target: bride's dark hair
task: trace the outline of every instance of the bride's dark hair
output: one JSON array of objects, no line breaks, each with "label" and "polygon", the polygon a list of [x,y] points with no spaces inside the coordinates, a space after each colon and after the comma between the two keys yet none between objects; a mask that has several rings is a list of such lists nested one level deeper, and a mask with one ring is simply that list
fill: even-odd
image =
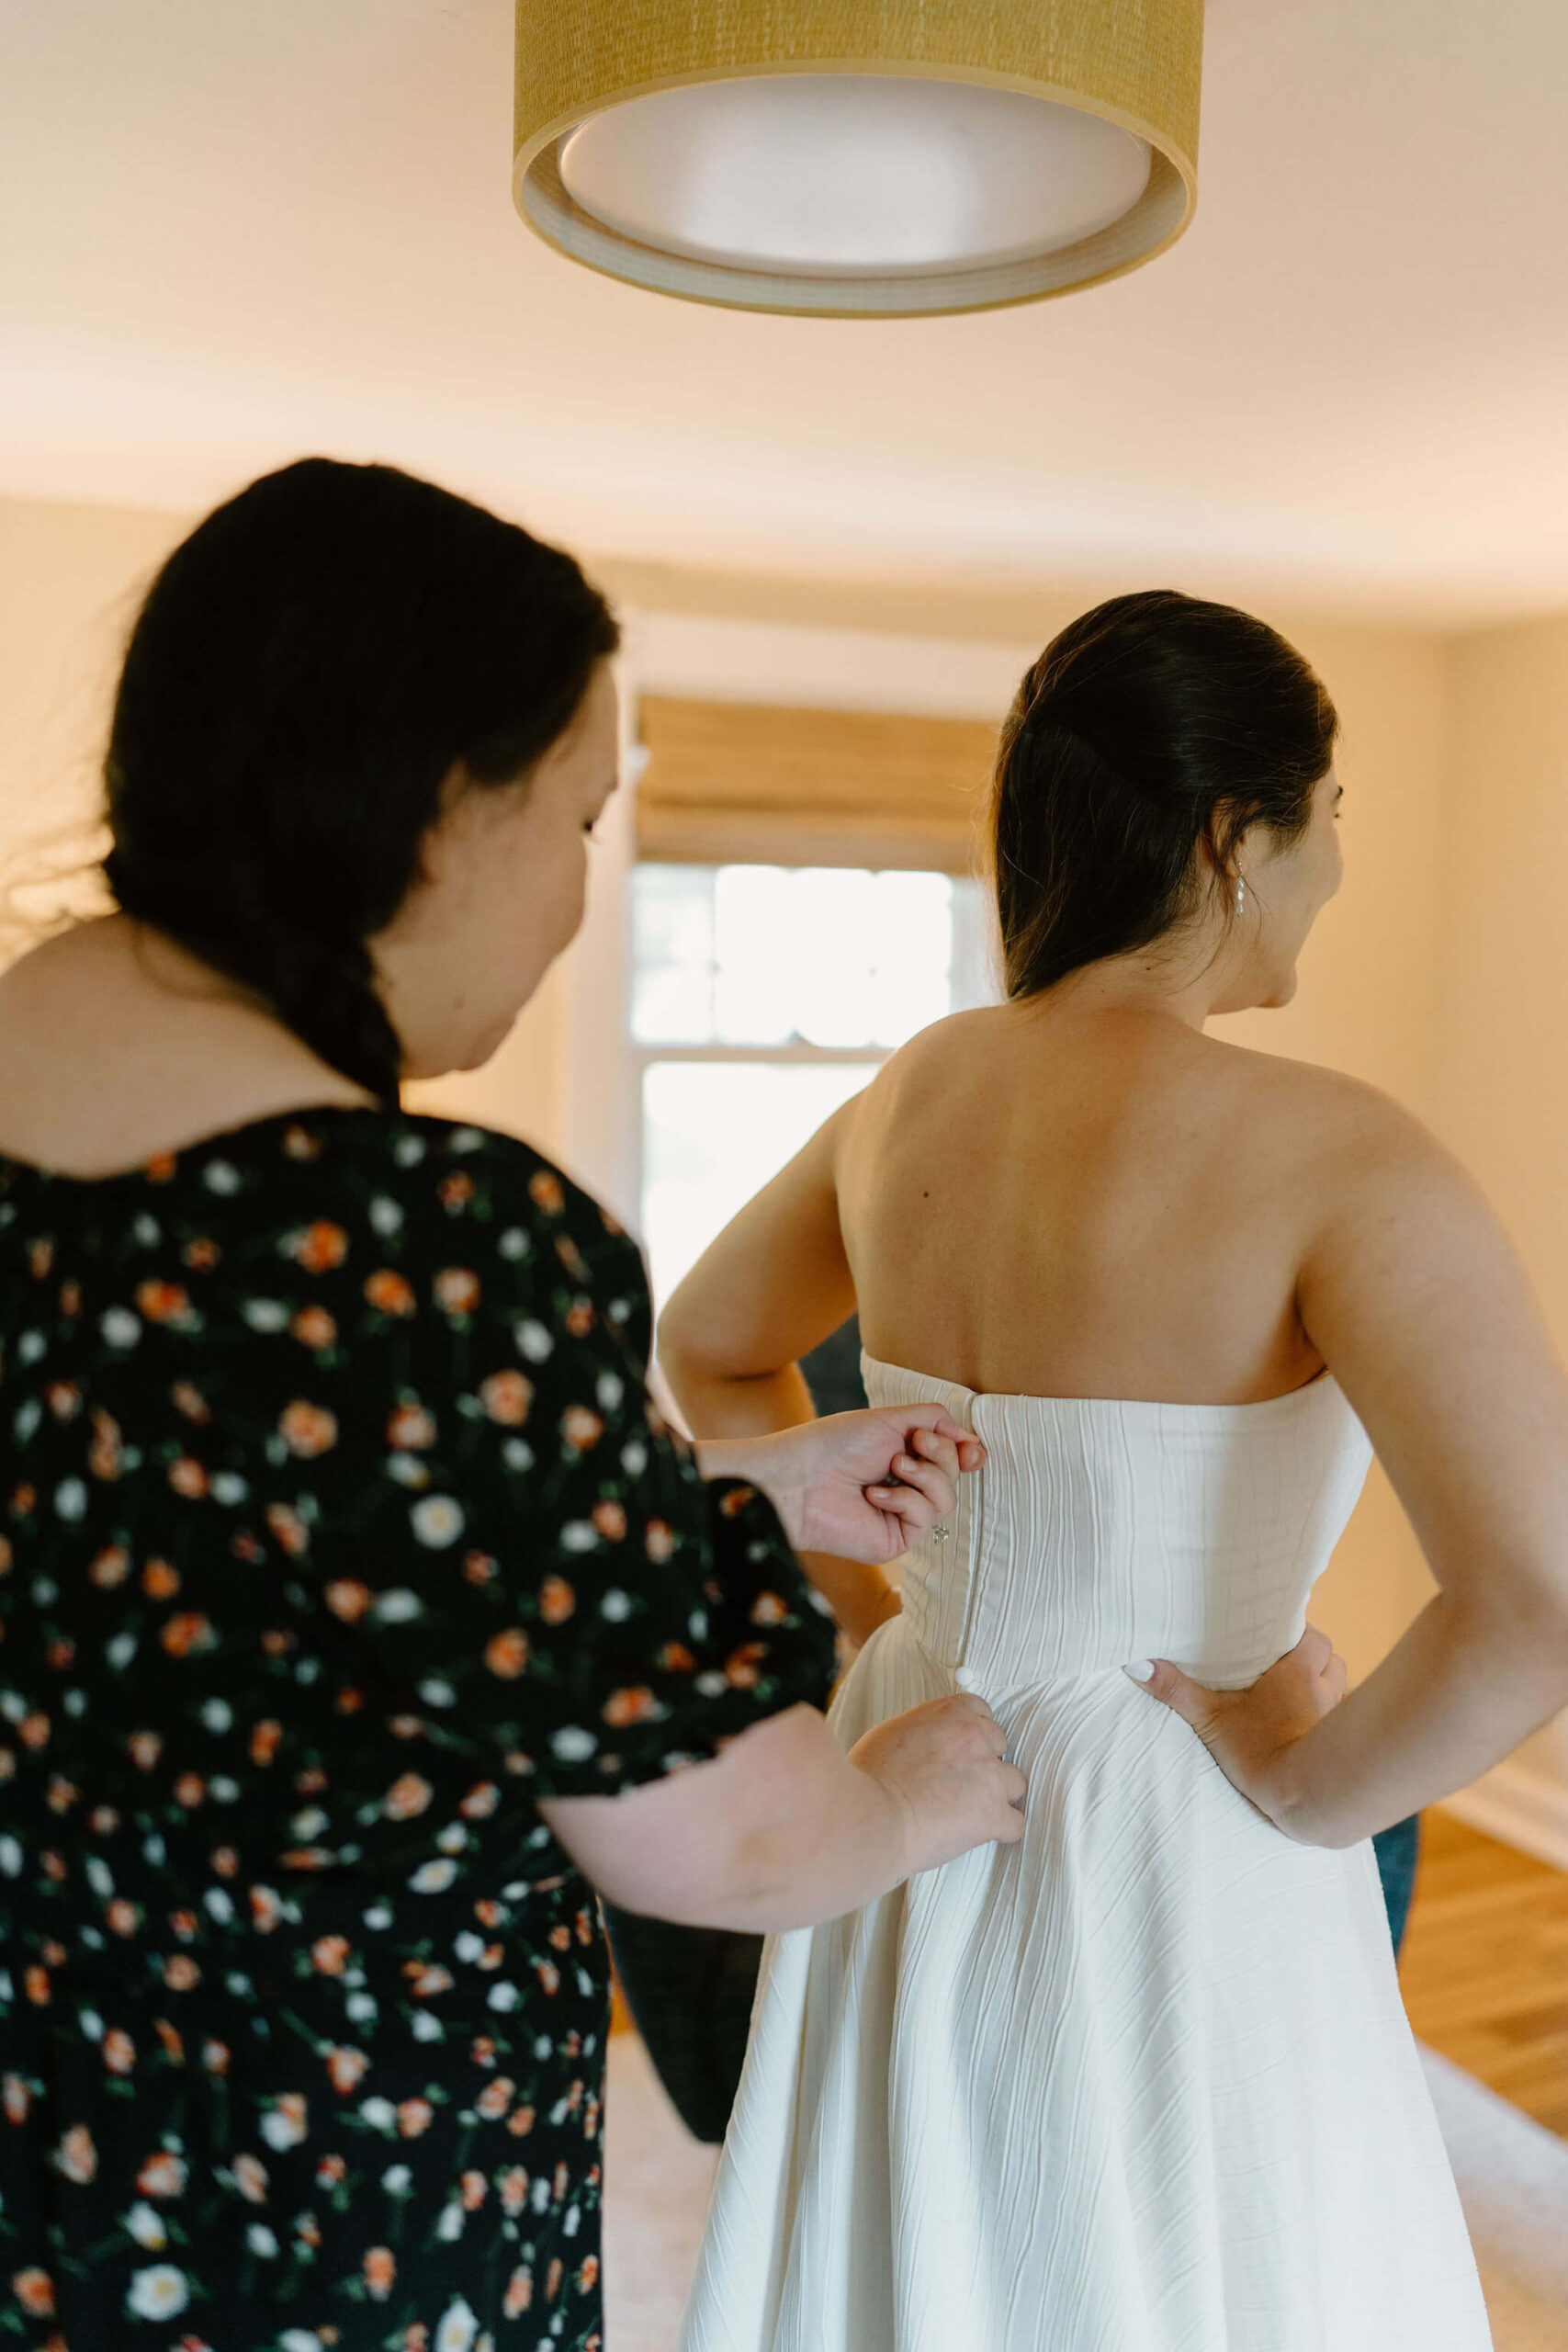
[{"label": "bride's dark hair", "polygon": [[596,663],[616,647],[617,628],[604,602],[570,557],[461,498],[388,467],[309,458],[262,478],[209,514],[167,560],[142,605],[123,662],[106,760],[107,813],[113,842],[103,870],[118,904],[262,995],[294,1033],[332,1066],[387,1102],[396,1102],[402,1049],[375,988],[368,940],[392,919],[415,879],[421,840],[438,814],[443,783],[456,766],[476,786],[502,785],[525,775],[577,715]]},{"label": "bride's dark hair", "polygon": [[1033,996],[1089,962],[1145,947],[1197,911],[1204,888],[1203,842],[1222,882],[1240,835],[1259,821],[1287,842],[1305,831],[1314,787],[1330,765],[1338,719],[1325,689],[1302,656],[1271,628],[1237,609],[1167,591],[1145,591],[1105,601],[1062,629],[1025,675],[1001,734],[990,808],[992,853],[1007,989],[1012,999]]}]

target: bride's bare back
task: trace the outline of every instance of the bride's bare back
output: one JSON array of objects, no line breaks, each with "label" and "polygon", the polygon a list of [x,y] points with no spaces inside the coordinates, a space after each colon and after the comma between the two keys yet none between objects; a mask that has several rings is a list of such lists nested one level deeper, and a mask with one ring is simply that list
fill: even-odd
[{"label": "bride's bare back", "polygon": [[1325,1206],[1327,1163],[1361,1091],[1327,1074],[1213,1042],[1166,1013],[1125,1008],[1089,1010],[1054,999],[957,1016],[916,1038],[845,1115],[835,1141],[835,1194],[866,1345],[874,1355],[983,1391],[1244,1403],[1281,1394],[1314,1377],[1325,1358],[1303,1326],[1296,1293],[1303,1254]]}]

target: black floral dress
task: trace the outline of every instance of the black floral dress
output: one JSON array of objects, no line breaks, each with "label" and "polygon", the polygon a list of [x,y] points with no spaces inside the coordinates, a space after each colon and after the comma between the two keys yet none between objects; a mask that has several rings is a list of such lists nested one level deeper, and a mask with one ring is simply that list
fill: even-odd
[{"label": "black floral dress", "polygon": [[767,1503],[744,1487],[702,1481],[646,1397],[649,1306],[638,1253],[603,1212],[524,1145],[479,1129],[378,1111],[324,1111],[257,1123],[127,1176],[89,1182],[0,1163],[0,2347],[210,2347],[210,2352],[586,2352],[602,2342],[599,2245],[607,1959],[592,1892],[537,1814],[540,1796],[610,1793],[656,1778],[795,1700],[824,1701],[834,1645]]}]

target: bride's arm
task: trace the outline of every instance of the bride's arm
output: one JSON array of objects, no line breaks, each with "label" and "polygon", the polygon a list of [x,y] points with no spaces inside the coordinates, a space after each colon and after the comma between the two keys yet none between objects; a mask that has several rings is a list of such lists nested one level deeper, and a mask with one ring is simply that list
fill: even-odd
[{"label": "bride's arm", "polygon": [[1413,1119],[1359,1090],[1348,1132],[1335,1140],[1323,1214],[1302,1270],[1298,1297],[1303,1321],[1363,1421],[1419,1539],[1439,1590],[1372,1675],[1305,1735],[1274,1748],[1251,1718],[1250,1695],[1207,1693],[1162,1663],[1152,1688],[1199,1729],[1231,1778],[1290,1834],[1306,1842],[1344,1847],[1473,1781],[1568,1702],[1568,1386],[1527,1281],[1499,1223],[1469,1177]]},{"label": "bride's arm", "polygon": [[[659,1363],[694,1438],[747,1438],[793,1428],[815,1419],[815,1408],[797,1361],[855,1311],[855,1290],[840,1227],[835,1171],[839,1141],[854,1107],[846,1104],[717,1237],[673,1294],[659,1319]],[[884,1569],[825,1554],[802,1553],[802,1566],[852,1639],[861,1641],[897,1607],[897,1595]]]}]

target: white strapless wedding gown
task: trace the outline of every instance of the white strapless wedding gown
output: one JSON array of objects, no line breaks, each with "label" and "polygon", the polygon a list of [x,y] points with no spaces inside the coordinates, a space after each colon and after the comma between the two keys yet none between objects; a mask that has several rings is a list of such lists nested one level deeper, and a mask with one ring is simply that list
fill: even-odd
[{"label": "white strapless wedding gown", "polygon": [[1300,1637],[1308,1593],[1344,1528],[1371,1458],[1362,1428],[1331,1376],[1268,1403],[1234,1408],[984,1395],[866,1359],[873,1404],[936,1398],[987,1442],[988,1467],[964,1480],[948,1543],[927,1539],[904,1565],[902,1617],[877,1631],[840,1688],[830,1720],[846,1747],[879,1719],[960,1687],[987,1698],[1029,1783],[1024,1840],[972,1853],[828,1926],[769,1939],[749,2050],[682,2341],[682,2352],[1485,2352],[1491,2336],[1457,2196],[1403,2007],[1371,1844],[1333,1851],[1290,1841],[1235,1793],[1190,1729],[1123,1676],[1124,1661],[1163,1655],[1215,1687],[1245,1686]]}]

